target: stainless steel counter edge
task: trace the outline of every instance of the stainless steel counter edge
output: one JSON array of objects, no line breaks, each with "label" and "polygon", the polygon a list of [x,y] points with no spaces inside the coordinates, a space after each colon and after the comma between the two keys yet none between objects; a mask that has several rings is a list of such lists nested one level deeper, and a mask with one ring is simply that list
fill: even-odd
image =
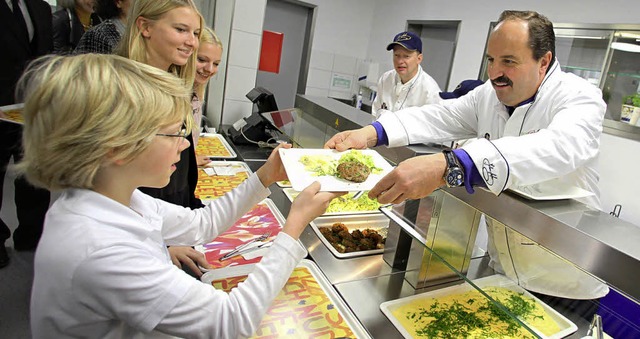
[{"label": "stainless steel counter edge", "polygon": [[572,200],[540,201],[529,201],[508,192],[496,196],[483,189],[477,189],[475,194],[470,195],[462,188],[445,188],[446,191],[482,212],[506,225],[581,268],[636,299],[640,299],[640,286],[637,282],[640,278],[640,246],[640,227],[621,220],[601,211],[592,210],[582,203]]}]

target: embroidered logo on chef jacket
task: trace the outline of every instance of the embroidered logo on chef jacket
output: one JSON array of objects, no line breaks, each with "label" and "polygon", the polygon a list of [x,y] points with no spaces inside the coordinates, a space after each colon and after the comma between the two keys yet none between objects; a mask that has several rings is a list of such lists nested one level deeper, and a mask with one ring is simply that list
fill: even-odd
[{"label": "embroidered logo on chef jacket", "polygon": [[491,186],[495,183],[495,179],[497,179],[497,174],[494,173],[494,171],[495,165],[490,162],[486,157],[483,161],[482,171],[482,175],[484,180],[488,186]]},{"label": "embroidered logo on chef jacket", "polygon": [[540,129],[534,129],[536,130],[531,130],[524,133],[523,135],[532,134],[536,133],[540,131]]}]

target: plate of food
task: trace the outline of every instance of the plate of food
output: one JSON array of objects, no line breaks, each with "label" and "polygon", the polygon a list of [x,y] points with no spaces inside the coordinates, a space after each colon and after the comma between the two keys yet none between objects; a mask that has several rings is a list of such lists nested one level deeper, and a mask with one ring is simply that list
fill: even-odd
[{"label": "plate of food", "polygon": [[429,337],[447,338],[460,337],[489,338],[563,338],[577,331],[577,326],[571,321],[503,275],[494,275],[474,280],[474,284],[480,288],[494,300],[498,301],[537,335],[534,335],[468,283],[448,287],[385,302],[380,305],[381,310],[405,338]]},{"label": "plate of food", "polygon": [[18,124],[24,124],[24,119],[22,113],[24,106],[23,102],[18,104],[4,106],[0,107],[0,120]]},{"label": "plate of food", "polygon": [[319,181],[321,185],[321,191],[359,191],[370,190],[384,176],[394,168],[375,150],[350,150],[342,152],[326,149],[313,149],[291,148],[289,149],[279,149],[280,156],[292,186],[296,191],[301,191],[315,181]]}]

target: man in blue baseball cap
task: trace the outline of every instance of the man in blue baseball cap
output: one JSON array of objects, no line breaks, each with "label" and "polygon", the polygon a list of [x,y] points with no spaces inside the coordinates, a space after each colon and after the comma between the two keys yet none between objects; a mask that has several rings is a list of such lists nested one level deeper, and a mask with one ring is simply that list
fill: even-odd
[{"label": "man in blue baseball cap", "polygon": [[434,79],[425,72],[420,65],[423,59],[421,38],[414,33],[405,31],[396,34],[392,42],[388,44],[387,50],[393,50],[393,59],[394,69],[386,72],[378,79],[377,94],[372,106],[372,115],[378,117],[386,111],[394,112],[404,108],[442,102],[439,96],[440,88]]},{"label": "man in blue baseball cap", "polygon": [[440,92],[439,95],[442,99],[451,99],[458,98],[465,95],[472,90],[478,86],[482,85],[484,82],[481,80],[475,80],[471,79],[469,80],[465,80],[460,83],[453,91],[449,92]]}]

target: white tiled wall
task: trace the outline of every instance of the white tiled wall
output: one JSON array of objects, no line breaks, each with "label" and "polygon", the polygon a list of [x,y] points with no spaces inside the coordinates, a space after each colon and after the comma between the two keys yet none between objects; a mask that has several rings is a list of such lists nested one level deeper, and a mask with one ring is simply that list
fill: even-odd
[{"label": "white tiled wall", "polygon": [[[327,96],[345,99],[351,99],[353,95],[357,93],[359,89],[358,78],[363,75],[360,70],[365,69],[362,65],[366,61],[350,56],[337,54],[316,50],[312,50],[306,90],[306,94],[311,95]],[[332,80],[334,76],[351,78],[351,87],[347,89],[332,87]]]},{"label": "white tiled wall", "polygon": [[245,96],[255,85],[260,53],[263,23],[266,6],[266,0],[235,0],[229,43],[229,50],[224,99],[221,122],[223,124],[231,124],[238,120],[251,114],[253,104]]}]

